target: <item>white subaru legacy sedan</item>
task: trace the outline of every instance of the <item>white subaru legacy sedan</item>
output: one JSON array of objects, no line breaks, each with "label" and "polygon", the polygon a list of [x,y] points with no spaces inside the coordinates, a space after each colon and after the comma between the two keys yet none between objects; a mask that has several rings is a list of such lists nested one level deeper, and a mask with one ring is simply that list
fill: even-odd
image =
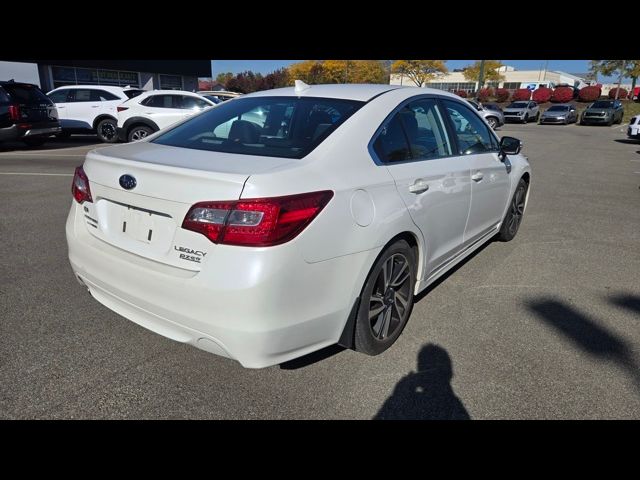
[{"label": "white subaru legacy sedan", "polygon": [[89,151],[83,166],[76,169],[72,186],[73,200],[66,227],[70,263],[79,281],[102,304],[132,321],[161,335],[240,362],[244,367],[259,368],[281,363],[336,343],[370,355],[380,354],[396,341],[408,321],[416,295],[483,244],[495,238],[506,242],[516,235],[527,204],[531,170],[517,138],[499,138],[471,106],[459,97],[438,90],[388,85],[307,85],[297,80],[296,87],[263,91],[237,98],[152,135],[139,142]]}]

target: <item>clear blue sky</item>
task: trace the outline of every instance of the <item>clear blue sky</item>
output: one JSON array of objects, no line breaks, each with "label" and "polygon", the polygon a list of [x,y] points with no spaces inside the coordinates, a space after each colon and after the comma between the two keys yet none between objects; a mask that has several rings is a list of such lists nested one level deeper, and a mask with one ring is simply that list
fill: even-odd
[{"label": "clear blue sky", "polygon": [[[256,73],[266,74],[280,68],[285,67],[299,60],[212,60],[212,74],[214,78],[220,73],[231,72],[235,74],[243,71],[250,70]],[[549,70],[558,70],[570,73],[586,73],[589,69],[589,60],[549,60],[548,67]],[[546,60],[500,60],[505,64],[512,66],[518,70],[536,70],[544,67]],[[448,60],[446,64],[450,70],[468,65],[476,60]],[[599,82],[610,83],[617,81],[617,77],[609,77],[607,78],[599,77]]]}]

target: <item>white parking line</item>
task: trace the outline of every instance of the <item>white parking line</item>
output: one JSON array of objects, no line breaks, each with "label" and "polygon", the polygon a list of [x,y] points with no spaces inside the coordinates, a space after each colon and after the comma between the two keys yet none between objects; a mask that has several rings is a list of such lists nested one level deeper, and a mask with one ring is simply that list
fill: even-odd
[{"label": "white parking line", "polygon": [[37,173],[17,172],[0,172],[0,175],[16,175],[37,176],[73,176],[73,174],[50,173]]}]

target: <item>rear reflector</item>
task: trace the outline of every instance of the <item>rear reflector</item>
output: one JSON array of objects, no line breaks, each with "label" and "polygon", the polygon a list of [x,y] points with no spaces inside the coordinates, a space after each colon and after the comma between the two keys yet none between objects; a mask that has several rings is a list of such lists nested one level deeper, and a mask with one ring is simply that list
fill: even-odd
[{"label": "rear reflector", "polygon": [[251,199],[227,202],[201,202],[192,206],[185,217],[181,228],[201,233],[215,243],[243,246],[271,246],[284,243],[294,238],[313,220],[333,197],[333,191],[322,191],[279,197]]},{"label": "rear reflector", "polygon": [[82,166],[76,167],[72,185],[72,192],[73,196],[77,202],[81,204],[85,201],[92,202],[92,198],[90,190],[89,182],[88,178],[85,173]]}]

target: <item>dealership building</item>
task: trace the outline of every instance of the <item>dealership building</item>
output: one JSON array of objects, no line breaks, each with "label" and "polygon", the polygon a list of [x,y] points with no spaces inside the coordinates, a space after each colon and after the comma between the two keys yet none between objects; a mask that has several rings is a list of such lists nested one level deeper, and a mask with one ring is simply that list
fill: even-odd
[{"label": "dealership building", "polygon": [[101,85],[138,87],[146,90],[163,89],[198,91],[198,77],[211,77],[211,60],[41,60],[31,59],[17,61],[0,61],[0,80],[12,80],[39,85],[46,92],[63,85]]},{"label": "dealership building", "polygon": [[[510,90],[515,90],[521,88],[535,89],[541,86],[553,87],[559,84],[566,84],[581,88],[589,84],[584,74],[572,74],[559,71],[553,71],[544,69],[536,70],[518,70],[510,66],[502,66],[498,70],[504,79],[498,82],[490,81],[485,83],[485,87],[498,88],[504,88]],[[431,82],[427,83],[424,87],[434,88],[449,91],[463,90],[469,93],[477,91],[478,87],[478,81],[470,81],[465,78],[463,70],[455,70],[446,74],[439,76]],[[405,75],[391,75],[390,84],[416,86],[413,82]]]}]

